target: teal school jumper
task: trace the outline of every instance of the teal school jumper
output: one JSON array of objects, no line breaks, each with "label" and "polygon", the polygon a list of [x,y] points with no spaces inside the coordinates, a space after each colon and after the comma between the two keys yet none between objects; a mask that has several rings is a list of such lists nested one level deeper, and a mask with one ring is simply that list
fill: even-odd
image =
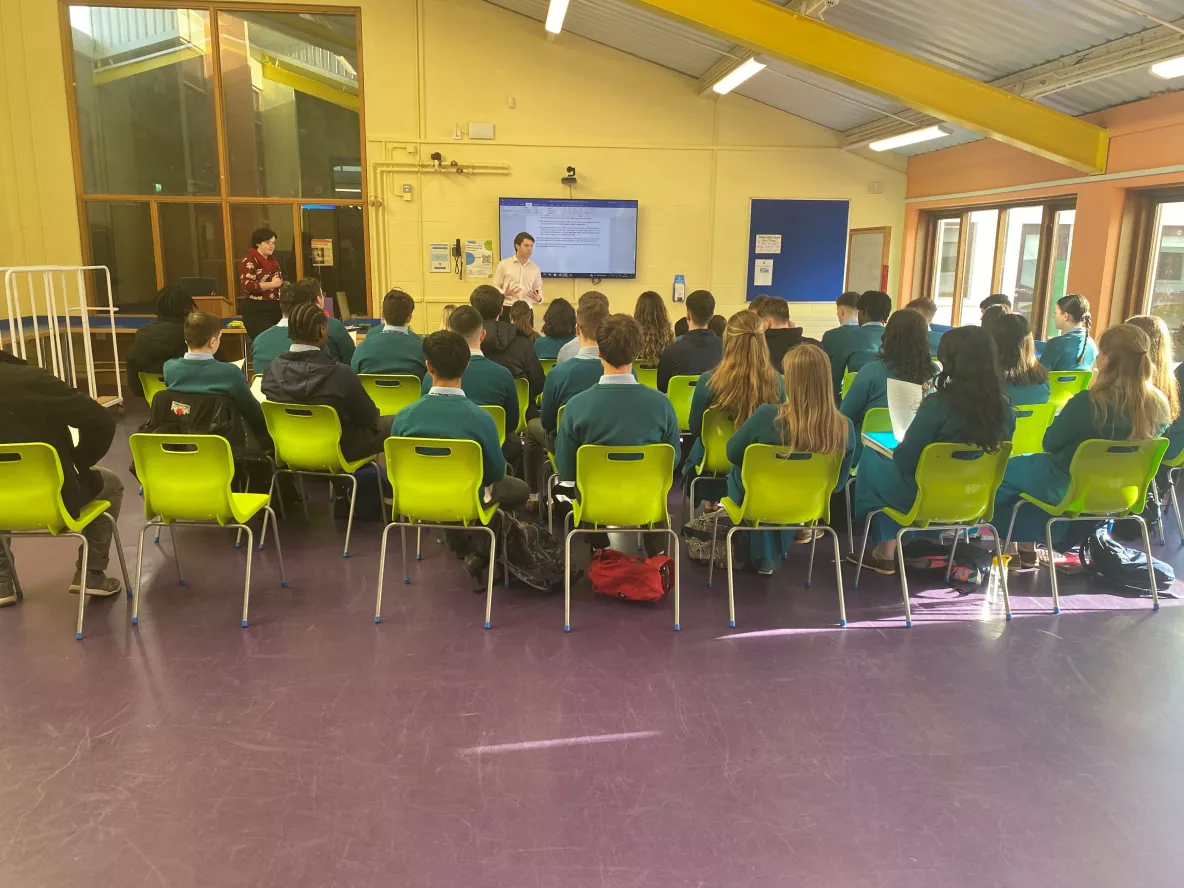
[{"label": "teal school jumper", "polygon": [[399,412],[393,421],[390,433],[392,437],[436,438],[455,439],[476,441],[481,447],[483,471],[482,486],[487,486],[501,480],[505,473],[505,465],[495,423],[490,415],[466,397],[458,395],[429,394]]},{"label": "teal school jumper", "polygon": [[[1049,339],[1045,344],[1039,359],[1041,364],[1049,371],[1064,371],[1087,370],[1092,368],[1097,356],[1097,346],[1093,339],[1087,336],[1083,327],[1079,327],[1061,335]],[[1084,355],[1081,354],[1084,342]]]},{"label": "teal school jumper", "polygon": [[371,330],[358,346],[352,357],[351,366],[357,374],[376,374],[413,375],[423,380],[426,374],[426,368],[422,340],[406,332],[396,330]]},{"label": "teal school jumper", "polygon": [[1050,386],[1047,381],[1037,384],[1023,386],[1010,382],[1004,381],[1003,386],[1004,392],[1010,400],[1013,406],[1039,405],[1047,403],[1050,395]]},{"label": "teal school jumper", "polygon": [[677,461],[680,445],[680,433],[673,407],[665,395],[638,383],[613,384],[602,382],[571,398],[559,427],[556,443],[556,465],[562,477],[570,482],[575,480],[576,454],[580,445],[636,446],[668,442],[674,449]]},{"label": "teal school jumper", "polygon": [[539,336],[534,343],[535,352],[537,357],[543,360],[556,360],[560,349],[575,337],[560,338],[543,336]]},{"label": "teal school jumper", "polygon": [[847,363],[846,370],[851,371],[857,371],[875,359],[879,351],[885,327],[884,323],[871,322],[860,327],[860,331],[864,334],[866,345],[852,353]]},{"label": "teal school jumper", "polygon": [[545,431],[556,432],[558,425],[558,410],[565,406],[572,397],[596,385],[603,374],[603,365],[598,357],[578,357],[556,365],[546,377],[544,388],[540,420]]},{"label": "teal school jumper", "polygon": [[[938,392],[925,398],[906,434],[895,450],[891,459],[870,448],[865,448],[858,464],[853,511],[861,523],[872,509],[881,509],[887,506],[902,512],[909,511],[917,495],[915,475],[922,451],[931,443],[968,443],[962,420],[950,411],[945,395]],[[881,513],[873,522],[868,539],[868,545],[894,539],[900,526]],[[1014,432],[1015,420],[1014,413],[1008,404],[1005,427],[1000,440],[1010,440]]]},{"label": "teal school jumper", "polygon": [[[1005,535],[1012,511],[1023,492],[1050,504],[1058,504],[1069,488],[1069,467],[1079,445],[1086,440],[1093,438],[1129,440],[1131,432],[1130,420],[1124,413],[1107,410],[1099,423],[1094,421],[1089,392],[1081,392],[1070,399],[1047,430],[1043,440],[1044,452],[1019,456],[1009,460],[1006,471],[995,501],[995,520],[1000,533]],[[1018,513],[1012,540],[1018,542],[1044,542],[1047,514],[1033,505],[1027,503]],[[1061,541],[1080,539],[1087,524],[1054,526]]]},{"label": "teal school jumper", "polygon": [[[506,423],[508,436],[512,433],[518,422],[518,398],[513,377],[508,369],[492,361],[480,354],[472,354],[462,378],[461,384],[467,398],[479,406],[501,406],[506,412]],[[426,396],[432,387],[432,379],[428,374],[423,380],[420,393]]]},{"label": "teal school jumper", "polygon": [[821,340],[821,344],[831,363],[832,378],[837,399],[841,388],[841,383],[850,355],[864,346],[866,335],[860,332],[861,328],[858,324],[845,324],[825,332]]},{"label": "teal school jumper", "polygon": [[[727,479],[728,495],[734,502],[741,503],[745,495],[742,479],[742,465],[744,452],[749,445],[757,444],[781,445],[783,440],[780,429],[776,421],[778,406],[765,404],[758,407],[756,411],[736,432],[728,442],[727,454],[732,466]],[[792,532],[761,531],[748,534],[750,558],[758,570],[775,570],[780,567],[781,555],[792,542]],[[854,427],[848,418],[848,432],[846,446],[835,492],[841,491],[849,475],[857,439]]]},{"label": "teal school jumper", "polygon": [[211,358],[197,358],[185,357],[166,361],[163,370],[166,386],[175,391],[199,394],[219,394],[229,397],[259,441],[266,445],[270,440],[262,410],[243,374],[235,365],[218,361]]},{"label": "teal school jumper", "polygon": [[356,349],[355,343],[346,328],[343,322],[335,317],[327,317],[327,337],[326,350],[329,355],[342,363],[350,364]]},{"label": "teal school jumper", "polygon": [[[252,341],[252,353],[251,358],[252,372],[257,375],[263,375],[271,361],[287,350],[291,344],[286,323],[282,325],[277,324],[262,333]],[[328,318],[328,336],[324,350],[329,356],[342,363],[349,364],[356,348],[343,324],[335,318]]]}]

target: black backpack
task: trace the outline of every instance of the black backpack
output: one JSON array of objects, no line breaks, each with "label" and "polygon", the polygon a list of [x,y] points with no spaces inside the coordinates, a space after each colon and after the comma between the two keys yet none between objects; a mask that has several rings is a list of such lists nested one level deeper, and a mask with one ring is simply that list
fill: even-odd
[{"label": "black backpack", "polygon": [[[1125,547],[1112,538],[1105,525],[1101,525],[1080,545],[1081,563],[1084,570],[1127,590],[1151,594],[1147,566],[1147,556],[1143,551]],[[1175,579],[1173,567],[1153,557],[1157,589],[1161,594],[1168,589]]]},{"label": "black backpack", "polygon": [[224,438],[230,443],[232,452],[236,460],[247,458],[261,459],[271,445],[271,441],[260,442],[229,397],[220,394],[204,393],[190,393],[165,390],[157,393],[153,400],[151,416],[137,431],[146,433],[169,434],[193,434],[216,435]]}]

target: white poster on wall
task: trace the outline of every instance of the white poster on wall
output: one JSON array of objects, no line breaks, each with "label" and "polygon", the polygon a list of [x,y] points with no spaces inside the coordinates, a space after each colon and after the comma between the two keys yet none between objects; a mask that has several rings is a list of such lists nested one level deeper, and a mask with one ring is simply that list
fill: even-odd
[{"label": "white poster on wall", "polygon": [[773,278],[773,259],[758,259],[754,261],[754,269],[753,282],[754,286],[771,286]]},{"label": "white poster on wall", "polygon": [[447,273],[449,270],[449,244],[445,243],[433,243],[429,245],[430,268],[432,273]]},{"label": "white poster on wall", "polygon": [[466,241],[465,252],[466,280],[491,278],[493,273],[493,243],[491,239],[483,241],[470,239]]},{"label": "white poster on wall", "polygon": [[780,254],[782,249],[782,234],[756,234],[755,254]]}]

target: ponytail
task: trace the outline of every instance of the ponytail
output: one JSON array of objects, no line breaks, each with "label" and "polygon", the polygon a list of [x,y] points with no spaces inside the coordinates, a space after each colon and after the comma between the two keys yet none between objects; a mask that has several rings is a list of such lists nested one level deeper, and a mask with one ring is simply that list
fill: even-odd
[{"label": "ponytail", "polygon": [[763,404],[775,404],[781,402],[781,386],[770,359],[761,317],[752,311],[744,309],[728,319],[724,337],[723,357],[710,378],[711,404],[734,417],[737,427],[745,421]]},{"label": "ponytail", "polygon": [[1056,304],[1058,308],[1078,323],[1083,325],[1085,329],[1085,336],[1082,342],[1081,352],[1077,357],[1078,364],[1083,359],[1086,352],[1092,326],[1092,316],[1088,302],[1081,294],[1070,294],[1059,299]]},{"label": "ponytail", "polygon": [[1150,337],[1136,325],[1123,324],[1108,329],[1100,338],[1099,349],[1106,357],[1105,365],[1089,390],[1092,418],[1096,426],[1103,426],[1107,419],[1113,420],[1124,413],[1131,427],[1130,440],[1143,441],[1156,437],[1170,421],[1171,410],[1167,397],[1153,384],[1154,374]]}]

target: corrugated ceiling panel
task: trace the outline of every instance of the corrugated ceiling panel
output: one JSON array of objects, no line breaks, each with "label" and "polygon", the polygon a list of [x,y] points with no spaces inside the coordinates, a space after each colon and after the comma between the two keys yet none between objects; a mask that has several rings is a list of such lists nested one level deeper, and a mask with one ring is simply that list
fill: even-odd
[{"label": "corrugated ceiling panel", "polygon": [[899,111],[900,107],[877,96],[866,93],[824,76],[777,60],[771,60],[768,69],[739,87],[737,93],[823,125],[841,131],[879,118],[886,113]]},{"label": "corrugated ceiling panel", "polygon": [[1044,104],[1075,116],[1131,102],[1160,93],[1184,88],[1184,79],[1165,80],[1152,74],[1146,69],[1138,69],[1046,96],[1039,100]]}]

